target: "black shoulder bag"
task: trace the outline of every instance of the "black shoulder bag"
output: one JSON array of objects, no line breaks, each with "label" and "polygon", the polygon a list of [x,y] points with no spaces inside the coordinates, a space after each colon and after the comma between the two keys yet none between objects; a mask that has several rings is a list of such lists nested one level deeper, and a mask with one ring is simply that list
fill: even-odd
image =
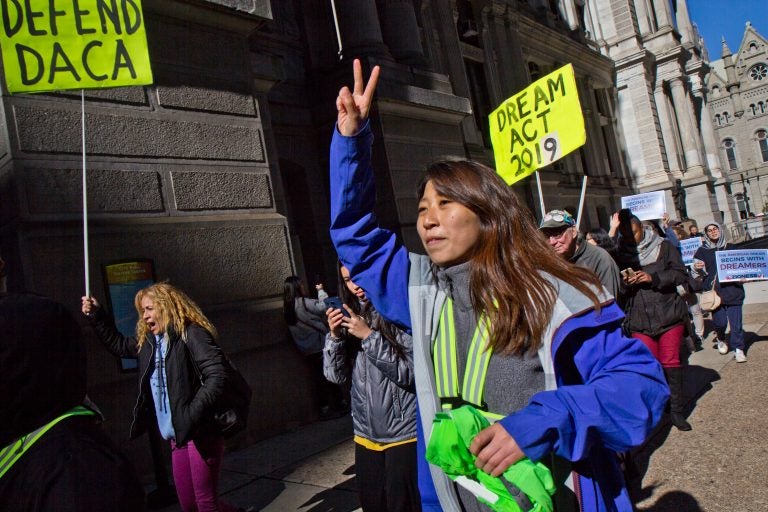
[{"label": "black shoulder bag", "polygon": [[[223,354],[225,373],[225,381],[222,395],[213,408],[213,417],[223,437],[228,439],[246,428],[249,412],[249,408],[252,396],[252,391],[248,383],[227,356]],[[202,374],[190,351],[184,344],[201,386],[205,386],[205,382]]]}]

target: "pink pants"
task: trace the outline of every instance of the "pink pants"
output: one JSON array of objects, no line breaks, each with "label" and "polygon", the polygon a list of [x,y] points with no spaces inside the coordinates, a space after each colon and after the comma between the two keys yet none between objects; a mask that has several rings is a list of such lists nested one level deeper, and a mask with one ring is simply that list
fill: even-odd
[{"label": "pink pants", "polygon": [[172,471],[180,506],[184,512],[228,512],[237,510],[218,499],[218,486],[224,446],[224,441],[220,438],[198,439],[197,444],[191,440],[183,447],[178,446],[171,439],[172,461]]},{"label": "pink pants", "polygon": [[649,336],[638,332],[633,332],[632,337],[639,339],[650,350],[653,355],[661,364],[663,368],[677,368],[681,366],[680,359],[680,350],[684,332],[684,325],[680,324],[674,326],[655,338]]}]

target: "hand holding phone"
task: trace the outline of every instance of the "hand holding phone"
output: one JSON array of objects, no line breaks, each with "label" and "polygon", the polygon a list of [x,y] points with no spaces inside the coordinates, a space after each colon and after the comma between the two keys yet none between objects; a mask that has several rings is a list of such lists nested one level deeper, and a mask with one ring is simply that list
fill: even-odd
[{"label": "hand holding phone", "polygon": [[329,297],[324,300],[325,304],[329,307],[335,309],[339,309],[345,317],[349,317],[349,314],[343,306],[341,299],[336,296],[332,296],[334,297]]}]

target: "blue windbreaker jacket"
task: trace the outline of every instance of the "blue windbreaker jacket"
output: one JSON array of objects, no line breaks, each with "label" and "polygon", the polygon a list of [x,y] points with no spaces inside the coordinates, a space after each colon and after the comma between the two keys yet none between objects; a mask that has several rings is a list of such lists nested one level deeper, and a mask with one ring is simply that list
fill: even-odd
[{"label": "blue windbreaker jacket", "polygon": [[[624,337],[621,331],[623,312],[612,302],[606,302],[600,311],[577,309],[550,328],[551,350],[556,388],[534,394],[526,407],[512,412],[500,422],[530,459],[537,461],[553,453],[572,462],[579,477],[575,485],[582,511],[631,511],[632,507],[614,454],[641,444],[659,420],[669,393],[661,367],[639,340]],[[376,308],[384,317],[408,330],[419,330],[431,321],[427,312],[409,301],[409,289],[425,283],[413,283],[412,261],[407,251],[392,232],[379,228],[374,211],[375,200],[374,177],[371,165],[372,132],[367,124],[356,136],[346,138],[334,130],[330,159],[331,209],[331,236],[341,261],[349,270],[354,281],[364,289]],[[435,485],[437,481],[424,457],[425,449],[424,435],[431,433],[431,417],[423,410],[433,406],[423,395],[435,391],[417,387],[421,419],[418,423],[419,460],[419,482],[424,510],[441,510]],[[433,378],[431,367],[423,367],[415,366],[416,380]],[[430,341],[415,333],[414,351],[417,343],[429,345]],[[554,357],[561,350],[566,350],[569,357]]]}]

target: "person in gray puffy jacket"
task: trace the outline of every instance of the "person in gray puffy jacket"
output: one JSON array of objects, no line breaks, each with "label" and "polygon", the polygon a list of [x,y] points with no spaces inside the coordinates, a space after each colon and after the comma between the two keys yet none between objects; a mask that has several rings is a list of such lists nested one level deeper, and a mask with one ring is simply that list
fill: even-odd
[{"label": "person in gray puffy jacket", "polygon": [[347,413],[349,408],[345,403],[344,392],[341,388],[330,383],[323,377],[323,350],[325,337],[328,332],[328,327],[325,321],[325,313],[330,304],[325,304],[328,296],[320,282],[315,285],[319,299],[314,299],[308,295],[301,279],[297,276],[290,276],[285,279],[283,298],[283,314],[290,333],[296,347],[305,357],[311,373],[311,385],[316,394],[316,399],[320,405],[319,416],[323,420],[336,418]]},{"label": "person in gray puffy jacket", "polygon": [[351,384],[351,410],[353,421],[355,448],[355,465],[360,499],[363,511],[421,511],[417,479],[416,442],[416,398],[414,385],[412,343],[411,336],[385,320],[377,313],[368,300],[363,289],[350,280],[349,271],[341,265],[339,271],[339,292],[344,310],[332,308],[327,311],[330,332],[326,337],[324,353],[324,374],[329,381],[343,385]]}]

